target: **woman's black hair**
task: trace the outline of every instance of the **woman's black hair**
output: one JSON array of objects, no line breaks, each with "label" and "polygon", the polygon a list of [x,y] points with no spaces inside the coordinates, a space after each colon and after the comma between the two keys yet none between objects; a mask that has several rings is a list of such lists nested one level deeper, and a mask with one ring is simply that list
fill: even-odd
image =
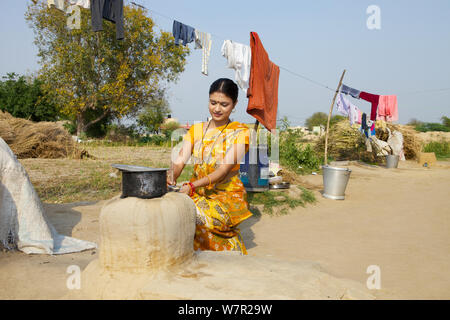
[{"label": "woman's black hair", "polygon": [[220,78],[212,83],[210,87],[209,94],[211,95],[212,93],[219,92],[224,94],[230,98],[232,99],[233,103],[236,103],[238,96],[239,89],[235,82],[227,78]]}]

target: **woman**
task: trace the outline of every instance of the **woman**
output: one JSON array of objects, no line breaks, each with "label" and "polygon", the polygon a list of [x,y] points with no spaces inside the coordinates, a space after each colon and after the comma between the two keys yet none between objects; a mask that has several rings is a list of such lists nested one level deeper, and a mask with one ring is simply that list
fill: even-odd
[{"label": "woman", "polygon": [[183,185],[179,191],[190,196],[196,205],[197,211],[194,250],[212,250],[216,251],[235,250],[246,254],[246,250],[237,226],[241,222],[252,215],[248,208],[246,191],[239,177],[239,165],[249,146],[249,129],[244,125],[238,122],[232,122],[229,118],[237,103],[238,93],[238,87],[232,80],[223,78],[215,81],[211,86],[209,92],[209,112],[211,116],[210,122],[194,124],[183,138],[183,145],[179,155],[173,165],[173,177],[168,179],[169,184],[175,184],[185,165],[192,155],[194,166],[194,171],[189,183]]}]

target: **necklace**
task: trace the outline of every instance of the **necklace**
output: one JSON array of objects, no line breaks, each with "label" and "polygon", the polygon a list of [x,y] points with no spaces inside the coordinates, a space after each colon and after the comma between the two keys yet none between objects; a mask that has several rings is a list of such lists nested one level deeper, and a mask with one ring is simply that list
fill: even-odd
[{"label": "necklace", "polygon": [[[211,119],[208,123],[208,124],[205,131],[203,133],[201,142],[199,150],[201,152],[202,160],[202,164],[204,159],[203,154],[204,152],[202,151],[204,136],[205,136],[211,122]],[[218,135],[215,137],[213,145],[211,147],[211,153],[213,148],[217,140],[217,139],[221,134],[227,127],[230,122],[230,119],[228,119],[228,121],[224,128],[220,131]]]}]

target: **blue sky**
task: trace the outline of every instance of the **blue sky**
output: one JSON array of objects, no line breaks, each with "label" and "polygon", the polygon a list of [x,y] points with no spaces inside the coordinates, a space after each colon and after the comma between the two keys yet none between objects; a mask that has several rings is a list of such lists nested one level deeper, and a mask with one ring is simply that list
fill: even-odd
[{"label": "blue sky", "polygon": [[[234,70],[228,69],[220,51],[224,38],[248,45],[250,30],[258,33],[271,60],[280,66],[335,89],[343,69],[347,70],[344,83],[355,88],[375,94],[397,94],[399,103],[399,123],[406,123],[412,118],[438,123],[442,115],[450,116],[450,90],[432,91],[438,89],[450,88],[450,0],[419,1],[403,0],[377,1],[353,0],[285,1],[245,0],[212,1],[200,0],[182,1],[174,0],[168,1],[134,0],[150,9],[149,13],[163,30],[171,31],[173,20],[160,16],[156,12],[190,25],[202,31],[213,33],[213,39],[208,76],[201,75],[201,50],[194,50],[191,42],[191,51],[185,71],[177,83],[170,85],[169,98],[173,116],[184,122],[204,121],[208,115],[208,86],[216,79],[222,77],[234,78]],[[2,39],[2,47],[0,51],[0,76],[10,72],[25,74],[38,70],[37,50],[33,43],[34,35],[23,17],[29,0],[0,0],[0,35]],[[293,125],[302,125],[306,118],[316,111],[328,112],[333,95],[331,91],[282,70],[280,74],[278,117],[287,116]],[[366,12],[368,5],[377,5],[381,11],[381,30],[369,30],[365,24],[369,16]],[[240,91],[237,112],[233,114],[233,120],[252,123],[254,119],[245,113],[247,102],[244,92]],[[364,112],[370,112],[370,105],[367,101],[350,99]]]}]

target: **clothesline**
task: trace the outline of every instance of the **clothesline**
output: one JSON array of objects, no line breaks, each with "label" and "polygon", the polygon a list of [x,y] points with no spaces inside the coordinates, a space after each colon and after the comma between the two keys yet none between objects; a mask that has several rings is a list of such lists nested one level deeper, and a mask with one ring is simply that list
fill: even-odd
[{"label": "clothesline", "polygon": [[[299,77],[305,80],[315,84],[326,89],[330,90],[334,92],[335,90],[336,89],[331,89],[330,87],[312,79],[290,70],[278,64],[279,68],[284,70],[290,73],[295,76]],[[164,14],[158,12],[152,9],[149,9],[145,7],[134,2],[129,2],[132,4],[145,9],[154,13],[166,19],[172,21],[177,19],[175,19],[170,17]],[[213,33],[209,33],[214,37],[224,41],[229,40],[224,37]]]},{"label": "clothesline", "polygon": [[407,94],[413,94],[430,93],[437,92],[450,91],[450,88],[441,88],[443,89],[439,89],[421,90],[409,92],[403,92],[398,93],[398,95]]},{"label": "clothesline", "polygon": [[[205,44],[202,44],[198,47],[197,39],[200,33],[205,34],[201,37],[209,37],[208,42],[207,57],[209,57],[209,53],[211,46],[211,38],[212,36],[225,40],[222,49],[222,55],[228,59],[228,66],[236,70],[236,79],[240,87],[245,91],[249,88],[248,83],[248,70],[246,66],[249,62],[248,51],[243,44],[235,43],[220,36],[210,33],[206,34],[197,30],[192,27],[167,16],[150,9],[153,12],[173,22],[173,32],[175,39],[175,43],[178,44],[179,40],[183,39],[183,46],[195,40],[193,35],[195,31],[196,48],[202,48],[205,57]],[[372,106],[370,116],[371,121],[375,121],[377,117],[378,103],[381,99],[379,95],[375,95],[347,87],[347,90],[352,90],[351,94],[354,96],[353,90],[358,93],[358,100],[360,93],[363,99],[370,102]],[[333,92],[336,94],[341,90],[340,85],[335,91],[326,85],[283,67],[275,65],[272,74],[276,76],[275,86],[278,86],[278,80],[279,70],[282,69],[293,75],[301,78]],[[398,120],[397,106],[396,97],[394,102],[391,98],[388,105],[384,104],[383,110],[385,119]],[[263,123],[265,127],[275,128],[277,119],[269,116],[270,122],[266,122],[264,115],[259,115],[260,109],[256,108],[250,112],[248,106],[247,112]],[[351,123],[358,121],[356,115],[362,113],[355,111],[360,109],[355,107],[352,113],[346,112],[349,117]],[[240,67],[231,66],[237,62],[233,56],[236,50],[239,51]],[[259,36],[255,33],[251,31],[251,45],[255,41],[259,42]],[[203,56],[202,65],[202,73],[207,74],[204,70],[207,69],[207,60]],[[267,108],[269,110],[276,110],[276,103],[275,109]],[[252,66],[254,62],[252,56]],[[374,130],[374,124],[371,129]],[[367,121],[363,121],[364,125]],[[365,113],[363,117],[365,120]]]},{"label": "clothesline", "polygon": [[[318,81],[314,80],[310,78],[293,71],[278,64],[279,68],[289,73],[294,76],[301,78],[323,88],[331,91],[335,93],[336,90]],[[424,93],[435,92],[450,91],[450,88],[443,88],[441,89],[437,89],[421,90],[399,93],[399,95],[408,94],[419,94]],[[137,6],[154,13],[171,21],[177,20],[157,11],[153,9],[149,9],[142,5],[138,4],[132,1],[130,3]],[[209,33],[214,37],[224,41],[228,39],[217,34]]]},{"label": "clothesline", "polygon": [[279,66],[279,68],[284,70],[298,77],[303,78],[303,79],[315,84],[324,88],[330,90],[334,92],[336,90],[327,86],[316,81],[299,74],[292,71],[288,69],[281,66]]}]

